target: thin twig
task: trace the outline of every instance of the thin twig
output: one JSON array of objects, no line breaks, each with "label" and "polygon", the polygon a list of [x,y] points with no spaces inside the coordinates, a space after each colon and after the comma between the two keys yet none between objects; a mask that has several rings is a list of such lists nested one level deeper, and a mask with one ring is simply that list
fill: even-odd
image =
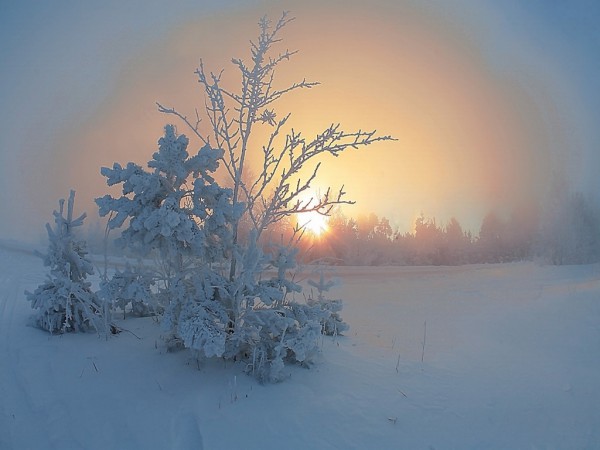
[{"label": "thin twig", "polygon": [[424,323],[424,335],[422,343],[422,356],[421,361],[423,364],[424,360],[424,356],[426,343],[426,320]]},{"label": "thin twig", "polygon": [[131,331],[127,329],[114,325],[116,324],[111,324],[111,327],[113,327],[120,332],[124,331],[129,333],[133,335],[135,337],[140,340],[142,340],[143,339]]}]

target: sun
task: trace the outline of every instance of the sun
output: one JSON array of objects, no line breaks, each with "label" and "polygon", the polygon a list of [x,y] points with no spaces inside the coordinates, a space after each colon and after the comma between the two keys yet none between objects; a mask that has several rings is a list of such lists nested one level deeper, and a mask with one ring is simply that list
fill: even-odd
[{"label": "sun", "polygon": [[298,215],[298,222],[300,226],[305,228],[310,233],[317,237],[321,236],[328,231],[328,216],[322,215],[315,211],[310,212],[302,213]]}]

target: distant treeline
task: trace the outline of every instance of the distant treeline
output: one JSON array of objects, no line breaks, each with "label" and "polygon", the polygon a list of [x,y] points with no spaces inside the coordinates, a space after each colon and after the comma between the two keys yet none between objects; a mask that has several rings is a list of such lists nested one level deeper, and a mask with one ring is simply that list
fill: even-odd
[{"label": "distant treeline", "polygon": [[543,210],[533,207],[515,210],[506,220],[491,212],[484,217],[478,235],[464,231],[458,220],[453,218],[446,224],[439,224],[435,218],[429,218],[422,215],[416,220],[414,232],[400,233],[392,228],[388,219],[373,214],[361,216],[356,219],[346,217],[339,212],[334,213],[329,222],[329,232],[317,239],[308,237],[300,242],[304,261],[326,258],[347,265],[455,265],[481,263],[497,263],[539,259],[551,264],[586,264],[600,261],[600,208],[591,200],[580,194],[575,194],[555,202]]},{"label": "distant treeline", "polygon": [[[453,218],[447,223],[441,225],[435,218],[422,215],[416,219],[414,231],[402,233],[392,227],[388,219],[374,214],[362,215],[356,218],[347,217],[339,210],[333,212],[328,223],[328,231],[319,237],[312,236],[308,231],[298,243],[300,259],[306,263],[322,260],[341,265],[455,265],[485,263],[498,263],[537,259],[552,264],[584,264],[600,262],[600,208],[598,204],[582,194],[577,194],[556,198],[551,205],[541,208],[534,206],[517,209],[506,219],[492,212],[484,216],[478,235],[465,231],[457,219]],[[270,245],[288,242],[292,238],[293,220],[282,222],[264,234],[264,248],[268,251]],[[99,223],[90,228],[87,239],[92,252],[102,253],[104,248],[102,227]],[[112,242],[116,236],[111,234],[109,248],[119,251]]]}]

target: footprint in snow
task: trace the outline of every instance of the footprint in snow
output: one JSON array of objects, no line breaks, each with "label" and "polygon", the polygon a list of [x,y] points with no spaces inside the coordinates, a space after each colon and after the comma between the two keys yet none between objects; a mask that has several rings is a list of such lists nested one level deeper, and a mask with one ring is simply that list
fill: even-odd
[{"label": "footprint in snow", "polygon": [[203,450],[203,439],[200,430],[197,417],[193,414],[189,412],[177,414],[174,418],[171,425],[171,449],[176,450]]}]

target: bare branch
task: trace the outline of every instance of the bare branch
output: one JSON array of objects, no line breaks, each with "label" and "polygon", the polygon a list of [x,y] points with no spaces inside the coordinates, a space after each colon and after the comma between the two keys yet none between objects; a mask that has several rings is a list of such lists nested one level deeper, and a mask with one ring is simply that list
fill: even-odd
[{"label": "bare branch", "polygon": [[187,117],[183,115],[173,108],[169,108],[165,107],[156,101],[157,108],[158,106],[158,111],[165,114],[169,114],[174,115],[180,118],[205,145],[209,145],[209,140],[204,138],[199,130],[200,118],[198,117],[196,122],[193,126],[191,123],[187,118]]},{"label": "bare branch", "polygon": [[[283,87],[275,87],[276,70],[279,64],[289,61],[298,52],[286,49],[274,53],[273,46],[281,41],[280,34],[283,28],[294,19],[285,11],[274,24],[266,16],[259,19],[259,35],[250,42],[250,58],[246,61],[241,58],[234,58],[230,61],[240,74],[240,88],[234,92],[221,85],[223,72],[206,72],[202,60],[195,72],[205,95],[204,113],[211,129],[211,137],[216,145],[224,151],[222,162],[233,188],[232,202],[235,208],[243,203],[243,217],[250,220],[258,235],[268,226],[293,215],[311,212],[328,215],[335,205],[354,203],[345,198],[344,188],[334,191],[329,188],[323,196],[305,198],[319,175],[323,155],[338,156],[347,149],[363,147],[380,141],[395,140],[390,136],[380,136],[374,131],[345,132],[339,124],[332,124],[310,140],[292,128],[288,132],[289,113],[279,120],[275,103],[283,97],[299,89],[310,89],[320,84],[304,79]],[[260,173],[251,180],[245,179],[247,157],[252,150],[262,151]],[[196,109],[196,122],[190,121],[174,109],[159,105],[159,111],[178,116],[203,142],[208,143],[200,134],[200,115]],[[257,143],[250,141],[255,126],[272,127],[265,143],[254,148]],[[239,221],[232,224],[234,246],[237,246],[237,232]],[[231,259],[230,278],[236,274],[235,258]],[[301,236],[302,232],[298,230],[293,234]]]}]

